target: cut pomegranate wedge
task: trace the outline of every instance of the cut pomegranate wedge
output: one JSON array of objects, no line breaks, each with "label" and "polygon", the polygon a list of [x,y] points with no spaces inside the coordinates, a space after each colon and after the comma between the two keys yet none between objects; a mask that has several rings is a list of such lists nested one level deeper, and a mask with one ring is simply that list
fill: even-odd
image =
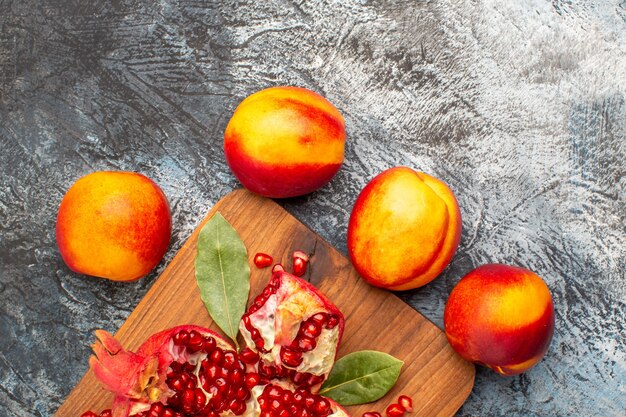
[{"label": "cut pomegranate wedge", "polygon": [[[340,311],[313,286],[297,277],[276,268],[268,285],[254,301],[240,323],[241,331],[248,347],[238,353],[230,343],[210,329],[192,325],[180,326],[157,333],[146,340],[136,352],[126,351],[114,337],[102,330],[96,332],[98,340],[93,346],[95,356],[90,357],[90,366],[101,383],[116,395],[110,410],[102,411],[101,416],[124,417],[182,417],[187,416],[210,417],[244,416],[251,417],[348,417],[348,413],[334,401],[316,394],[332,367],[344,327],[344,318]],[[87,411],[82,416],[95,417],[95,413]]]},{"label": "cut pomegranate wedge", "polygon": [[337,350],[343,333],[345,322],[344,316],[328,299],[309,283],[277,268],[269,283],[255,299],[241,320],[240,330],[250,351],[259,355],[260,359],[253,369],[266,379],[288,377],[297,387],[304,387],[315,394],[328,375],[334,363]]}]

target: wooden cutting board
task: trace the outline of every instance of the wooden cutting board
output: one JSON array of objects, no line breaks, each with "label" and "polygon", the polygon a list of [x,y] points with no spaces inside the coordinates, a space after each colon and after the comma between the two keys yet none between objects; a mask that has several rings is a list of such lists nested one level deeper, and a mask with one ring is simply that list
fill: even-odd
[{"label": "wooden cutting board", "polygon": [[[220,200],[194,232],[119,330],[117,336],[127,348],[135,349],[151,334],[175,325],[191,323],[206,326],[219,331],[210,318],[200,298],[194,275],[194,260],[199,229],[218,210],[236,229],[247,246],[251,267],[251,299],[260,292],[270,278],[270,268],[259,270],[251,263],[256,252],[266,252],[290,270],[292,252],[297,248],[311,254],[311,262],[304,277],[314,284],[336,304],[346,317],[346,327],[338,357],[357,350],[369,349],[387,352],[405,362],[398,382],[391,392],[377,402],[366,405],[347,407],[353,417],[359,417],[366,411],[382,411],[402,393],[413,397],[415,412],[410,416],[451,416],[456,412],[468,396],[473,386],[475,371],[474,366],[460,358],[451,348],[441,330],[390,292],[371,287],[362,280],[345,257],[330,245],[271,200],[257,196],[244,190],[236,190]],[[99,411],[110,406],[112,395],[101,388],[92,372],[88,371],[57,412],[57,417],[79,417],[85,410]]]}]

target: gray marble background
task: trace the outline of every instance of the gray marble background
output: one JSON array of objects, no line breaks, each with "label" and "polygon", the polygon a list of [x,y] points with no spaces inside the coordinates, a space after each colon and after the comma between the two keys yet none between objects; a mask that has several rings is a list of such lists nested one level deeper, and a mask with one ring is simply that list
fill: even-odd
[{"label": "gray marble background", "polygon": [[[51,416],[85,371],[94,328],[116,331],[213,203],[239,185],[224,162],[221,135],[234,108],[246,95],[268,86],[289,84],[307,87],[323,94],[345,114],[348,136],[345,166],[328,186],[306,197],[279,203],[345,253],[347,220],[358,191],[384,168],[405,164],[444,179],[457,194],[464,216],[461,245],[449,268],[431,285],[399,295],[441,327],[445,301],[454,284],[471,269],[486,262],[505,262],[530,268],[547,280],[557,308],[555,337],[543,362],[522,376],[503,378],[485,369],[478,369],[475,387],[459,416],[547,416],[552,415],[623,416],[626,409],[626,267],[625,263],[626,59],[626,3],[620,0],[541,1],[451,0],[342,1],[60,0],[0,0],[0,416]],[[139,170],[159,183],[171,201],[174,229],[171,245],[162,263],[147,278],[126,285],[72,274],[60,259],[54,237],[56,210],[65,191],[78,177],[96,170]]]}]

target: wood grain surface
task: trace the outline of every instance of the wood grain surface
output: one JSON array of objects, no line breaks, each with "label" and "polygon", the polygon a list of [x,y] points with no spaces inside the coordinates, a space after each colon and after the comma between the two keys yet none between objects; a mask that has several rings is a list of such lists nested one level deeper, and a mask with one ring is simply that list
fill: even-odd
[{"label": "wood grain surface", "polygon": [[[414,400],[415,416],[449,416],[455,413],[468,396],[473,386],[475,370],[473,365],[463,360],[451,349],[442,331],[391,293],[369,286],[360,279],[348,260],[331,246],[272,201],[238,189],[219,201],[194,232],[118,332],[117,336],[126,347],[135,349],[151,334],[178,324],[194,323],[210,327],[220,332],[210,318],[200,298],[194,275],[194,261],[197,237],[202,225],[218,210],[236,229],[245,243],[251,264],[255,253],[262,251],[270,254],[289,269],[291,254],[296,248],[311,254],[311,262],[304,277],[315,285],[332,300],[346,316],[346,327],[339,356],[358,350],[371,349],[387,352],[405,362],[398,382],[391,392],[376,403],[351,407],[347,410],[354,416],[360,416],[363,412],[375,410],[381,411],[401,394],[410,395]],[[100,411],[110,405],[111,394],[102,389],[90,370],[83,378],[57,412],[57,417],[76,417],[86,410]],[[262,290],[270,276],[270,269],[259,269],[252,266],[251,271],[251,299]]]}]

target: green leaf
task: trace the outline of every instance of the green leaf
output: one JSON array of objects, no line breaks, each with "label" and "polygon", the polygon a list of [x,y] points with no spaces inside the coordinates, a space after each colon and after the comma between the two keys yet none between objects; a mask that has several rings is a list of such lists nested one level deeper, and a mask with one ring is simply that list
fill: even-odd
[{"label": "green leaf", "polygon": [[250,268],[248,263],[246,247],[235,230],[220,213],[216,212],[212,217],[203,227],[199,234],[195,262],[195,272],[197,284],[200,290],[201,297],[211,317],[220,328],[237,344],[238,324],[244,313],[250,289]]},{"label": "green leaf", "polygon": [[392,356],[382,352],[365,350],[348,354],[336,362],[328,378],[323,385],[319,394],[326,396],[345,406],[362,404],[376,401],[385,395],[395,384],[399,376],[403,361],[397,359]]}]

